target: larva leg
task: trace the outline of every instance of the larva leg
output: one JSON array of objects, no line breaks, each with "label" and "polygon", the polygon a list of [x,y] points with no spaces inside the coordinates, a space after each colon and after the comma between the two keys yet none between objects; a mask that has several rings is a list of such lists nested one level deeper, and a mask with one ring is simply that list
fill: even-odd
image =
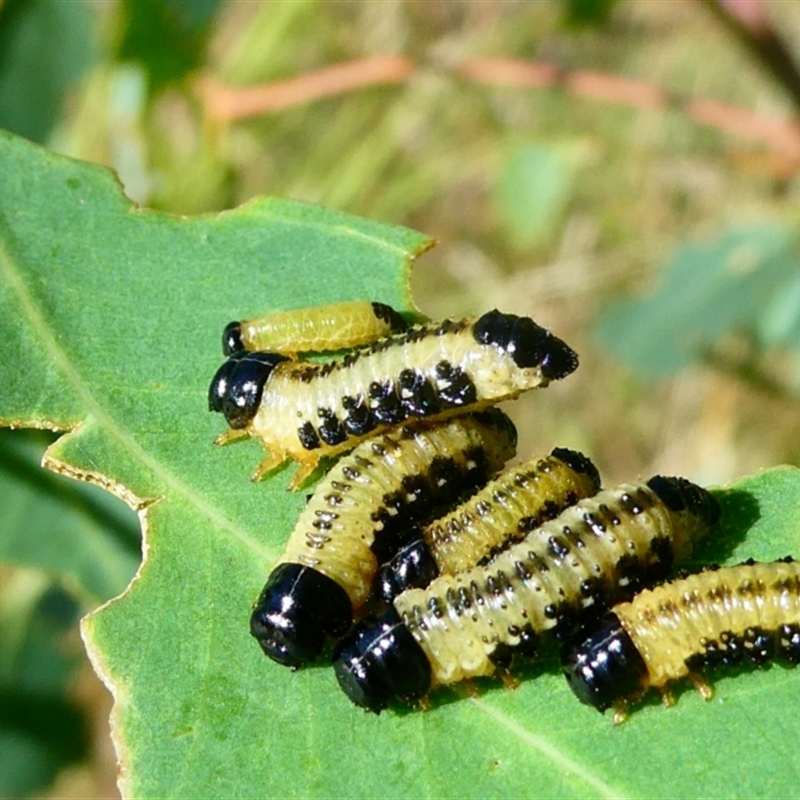
[{"label": "larva leg", "polygon": [[288,485],[288,491],[298,491],[316,469],[320,461],[301,463],[295,474]]},{"label": "larva leg", "polygon": [[628,706],[627,702],[620,702],[612,707],[613,709],[613,714],[612,721],[615,726],[620,725],[625,722],[628,716]]},{"label": "larva leg", "polygon": [[689,673],[688,677],[703,699],[703,700],[707,701],[711,699],[713,695],[713,687],[705,681],[703,679],[700,675],[693,673]]},{"label": "larva leg", "polygon": [[260,463],[251,475],[251,481],[257,482],[263,479],[267,474],[281,465],[286,459],[285,455],[281,454],[277,454],[275,455],[271,455],[264,459]]},{"label": "larva leg", "polygon": [[507,690],[514,691],[520,686],[518,679],[514,677],[511,673],[504,669],[498,668],[495,674],[502,680],[504,686]]},{"label": "larva leg", "polygon": [[432,706],[427,696],[424,696],[417,701],[417,705],[421,711],[429,711]]},{"label": "larva leg", "polygon": [[219,446],[224,446],[249,437],[250,435],[247,430],[237,429],[229,429],[216,437],[214,443]]},{"label": "larva leg", "polygon": [[675,700],[672,694],[666,686],[657,687],[661,695],[662,703],[665,708],[670,708],[675,704]]}]

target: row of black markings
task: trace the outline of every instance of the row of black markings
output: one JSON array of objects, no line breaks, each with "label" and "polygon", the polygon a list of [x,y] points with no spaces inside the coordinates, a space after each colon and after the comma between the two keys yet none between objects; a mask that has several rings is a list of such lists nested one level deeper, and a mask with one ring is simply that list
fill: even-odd
[{"label": "row of black markings", "polygon": [[[740,663],[800,662],[800,566],[791,560],[711,570],[659,585],[719,520],[719,504],[710,493],[682,478],[660,476],[602,491],[598,471],[586,456],[561,447],[496,476],[516,450],[515,426],[494,404],[569,375],[578,365],[577,355],[564,342],[529,319],[491,310],[480,318],[409,326],[395,310],[377,303],[352,302],[276,314],[227,325],[222,337],[226,360],[214,376],[209,392],[210,409],[224,414],[231,428],[218,442],[253,436],[261,440],[269,454],[253,475],[258,479],[290,457],[301,464],[291,488],[298,488],[324,457],[347,452],[317,485],[252,611],[251,631],[269,658],[294,669],[318,659],[331,639],[338,683],[354,703],[377,713],[392,703],[423,701],[434,687],[506,671],[514,658],[533,659],[544,637],[564,640],[564,672],[577,697],[602,711],[612,706],[619,722],[628,705],[654,686],[669,701],[668,684],[688,675],[706,697],[711,692],[696,672],[701,666]],[[297,353],[351,348],[344,357],[321,364],[297,359]]]}]

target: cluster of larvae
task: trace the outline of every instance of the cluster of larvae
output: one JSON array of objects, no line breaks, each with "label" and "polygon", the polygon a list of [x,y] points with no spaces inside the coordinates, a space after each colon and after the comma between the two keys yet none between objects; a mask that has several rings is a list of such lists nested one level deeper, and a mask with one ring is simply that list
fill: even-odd
[{"label": "cluster of larvae", "polygon": [[[565,673],[579,699],[622,716],[625,706],[651,686],[662,688],[714,658],[727,664],[734,651],[753,661],[800,656],[797,602],[792,619],[748,616],[752,604],[742,603],[742,612],[723,617],[709,597],[721,593],[762,592],[777,581],[797,600],[800,585],[785,561],[768,585],[761,574],[779,567],[758,565],[760,583],[719,570],[716,588],[703,594],[703,575],[690,611],[680,582],[655,588],[718,521],[719,505],[710,493],[682,478],[660,476],[602,491],[599,474],[587,456],[562,447],[501,473],[516,451],[516,429],[495,404],[569,375],[579,364],[573,349],[530,319],[493,310],[478,318],[408,325],[396,311],[379,303],[351,302],[289,312],[228,324],[223,333],[224,362],[210,382],[209,407],[224,415],[230,427],[219,443],[255,436],[269,452],[252,476],[256,480],[290,458],[300,463],[290,488],[302,486],[324,457],[344,454],[317,484],[253,608],[250,630],[270,659],[294,669],[317,660],[333,640],[334,672],[343,691],[358,705],[375,712],[395,703],[423,701],[433,688],[504,671],[514,658],[535,658],[539,641],[554,636],[565,642]],[[687,619],[676,656],[673,631],[665,644],[658,639],[668,604]],[[346,350],[344,355],[326,362],[300,360],[298,353]]]}]

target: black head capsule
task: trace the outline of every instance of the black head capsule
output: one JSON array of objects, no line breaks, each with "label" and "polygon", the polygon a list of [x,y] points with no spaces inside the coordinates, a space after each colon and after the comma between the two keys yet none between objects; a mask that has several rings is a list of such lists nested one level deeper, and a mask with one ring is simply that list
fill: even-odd
[{"label": "black head capsule", "polygon": [[222,347],[223,355],[230,356],[246,349],[243,342],[242,338],[241,321],[232,321],[227,324],[224,329],[222,335]]},{"label": "black head capsule", "polygon": [[420,537],[404,545],[393,558],[383,565],[378,574],[377,581],[378,592],[385,603],[391,603],[398,594],[410,588],[425,588],[439,573],[438,567],[426,542]]},{"label": "black head capsule", "polygon": [[577,473],[586,475],[599,492],[601,488],[601,480],[599,472],[596,467],[590,459],[580,452],[565,448],[556,447],[551,451],[551,455],[561,461]]},{"label": "black head capsule", "polygon": [[721,509],[718,500],[706,490],[681,477],[665,477],[657,474],[647,482],[648,487],[655,492],[672,511],[679,512],[687,509],[695,516],[711,526],[718,522],[721,514]]},{"label": "black head capsule", "polygon": [[504,314],[495,309],[482,315],[476,322],[473,329],[476,341],[482,344],[494,344],[508,353],[520,369],[541,366],[544,377],[550,380],[561,379],[573,372],[578,366],[578,356],[567,344],[527,317],[521,317],[511,314]]},{"label": "black head capsule", "polygon": [[341,688],[355,704],[377,714],[394,700],[413,702],[425,696],[431,687],[431,666],[424,652],[393,607],[392,608],[376,620],[366,621],[357,626],[349,636],[337,645],[334,651],[334,672]]},{"label": "black head capsule", "polygon": [[265,654],[278,663],[296,668],[316,659],[320,654],[327,637],[341,637],[352,624],[352,605],[344,589],[330,578],[310,567],[294,563],[283,563],[273,570],[254,607],[251,617],[251,634],[257,639]]},{"label": "black head capsule", "polygon": [[641,656],[615,614],[609,613],[604,617],[596,631],[578,645],[566,651],[562,659],[563,670],[568,683],[573,692],[582,703],[595,707],[601,712],[637,694],[647,682],[647,668]]},{"label": "black head capsule", "polygon": [[245,428],[255,415],[258,410],[264,387],[273,370],[278,363],[289,360],[285,355],[261,351],[251,352],[240,351],[231,355],[215,374],[210,385],[208,397],[210,410],[223,413],[230,427],[236,429]]}]

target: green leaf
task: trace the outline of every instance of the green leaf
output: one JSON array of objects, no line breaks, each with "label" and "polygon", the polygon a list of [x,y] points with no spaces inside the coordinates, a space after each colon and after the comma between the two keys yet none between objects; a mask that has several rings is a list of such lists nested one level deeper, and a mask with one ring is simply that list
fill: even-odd
[{"label": "green leaf", "polygon": [[[259,200],[227,214],[184,220],[131,209],[106,171],[53,156],[10,137],[0,137],[0,273],[3,277],[0,324],[6,345],[0,418],[27,424],[55,424],[73,429],[49,449],[48,462],[105,485],[143,511],[147,560],[125,594],[84,621],[83,632],[95,666],[115,694],[114,726],[124,792],[130,796],[385,797],[789,795],[796,783],[790,769],[800,726],[793,708],[797,676],[782,667],[720,679],[717,698],[708,704],[687,691],[670,712],[651,701],[620,728],[571,698],[552,653],[532,668],[517,692],[508,691],[497,681],[482,681],[475,699],[460,691],[439,691],[432,708],[367,715],[351,706],[325,665],[293,673],[265,659],[248,632],[249,610],[305,499],[285,491],[289,469],[256,486],[246,480],[261,451],[254,442],[221,449],[210,444],[222,424],[205,411],[208,381],[221,360],[219,332],[227,320],[279,308],[360,298],[407,306],[401,265],[431,244],[419,234],[285,201]],[[797,550],[796,509],[800,500],[800,470],[786,468],[758,475],[720,493],[727,512],[720,540],[703,551],[710,559],[773,558]]]},{"label": "green leaf", "polygon": [[179,80],[202,64],[212,21],[218,5],[218,0],[134,0],[125,0],[122,29],[117,55],[120,60],[131,60],[142,64],[148,73],[150,85],[157,90],[168,83]]},{"label": "green leaf", "polygon": [[565,206],[572,185],[573,167],[565,153],[554,147],[534,143],[519,147],[511,153],[501,171],[495,195],[495,205],[515,247],[525,248],[539,243],[549,235],[557,218]]},{"label": "green leaf", "polygon": [[138,524],[134,516],[118,499],[95,487],[44,471],[40,467],[42,452],[52,437],[24,431],[0,431],[0,496],[4,497],[0,511],[0,560],[10,564],[42,570],[80,599],[88,609],[120,593],[131,579],[139,562]]},{"label": "green leaf", "polygon": [[59,117],[66,91],[77,82],[93,61],[95,54],[93,23],[94,17],[87,3],[80,0],[69,2],[49,2],[45,0],[8,0],[0,6],[0,126],[38,142],[44,142]]},{"label": "green leaf", "polygon": [[20,797],[47,786],[63,766],[86,757],[88,744],[83,717],[75,701],[69,697],[68,686],[81,659],[77,630],[78,605],[61,590],[52,588],[44,574],[27,570],[18,570],[3,580],[0,596],[0,761],[0,797]]},{"label": "green leaf", "polygon": [[797,276],[800,264],[796,250],[798,234],[796,228],[774,225],[730,229],[708,244],[681,244],[667,268],[662,285],[657,292],[641,299],[623,301],[612,306],[599,322],[596,332],[602,343],[621,359],[643,375],[653,377],[674,373],[698,359],[725,333],[744,330],[759,334],[769,342],[798,346],[792,339],[800,322],[800,298],[797,287]]}]

